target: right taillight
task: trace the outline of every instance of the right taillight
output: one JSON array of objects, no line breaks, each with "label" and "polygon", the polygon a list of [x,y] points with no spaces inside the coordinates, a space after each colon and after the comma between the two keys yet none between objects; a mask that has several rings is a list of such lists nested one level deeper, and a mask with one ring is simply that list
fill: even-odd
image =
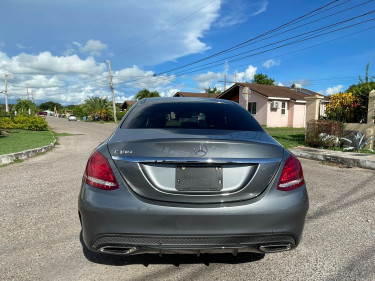
[{"label": "right taillight", "polygon": [[95,151],[90,157],[87,164],[84,176],[84,181],[91,186],[101,189],[106,190],[113,190],[119,188],[118,182],[117,181],[108,161],[102,154],[97,151]]},{"label": "right taillight", "polygon": [[300,187],[304,184],[304,180],[302,167],[299,160],[292,154],[291,154],[286,161],[278,184],[276,189],[283,191],[288,191],[293,190]]}]

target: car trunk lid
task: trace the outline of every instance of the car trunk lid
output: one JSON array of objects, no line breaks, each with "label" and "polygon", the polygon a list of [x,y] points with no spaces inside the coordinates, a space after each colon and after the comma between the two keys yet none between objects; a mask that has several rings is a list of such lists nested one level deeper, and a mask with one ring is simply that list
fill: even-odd
[{"label": "car trunk lid", "polygon": [[215,130],[202,132],[198,130],[175,130],[151,129],[147,130],[127,129],[120,129],[108,140],[108,147],[111,155],[121,175],[129,187],[138,195],[153,200],[186,203],[217,203],[238,201],[254,198],[265,190],[275,175],[280,165],[283,154],[283,148],[278,144],[265,132],[246,132]]}]

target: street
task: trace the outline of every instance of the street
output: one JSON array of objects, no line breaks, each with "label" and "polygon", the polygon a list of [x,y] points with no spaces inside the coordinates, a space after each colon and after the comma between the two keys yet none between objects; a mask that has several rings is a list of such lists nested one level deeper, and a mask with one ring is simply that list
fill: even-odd
[{"label": "street", "polygon": [[54,131],[74,135],[59,137],[59,144],[52,151],[20,163],[10,165],[0,168],[0,208],[1,218],[0,253],[0,280],[7,280],[375,280],[375,191],[374,187],[375,171],[356,168],[342,168],[324,165],[315,161],[301,159],[310,198],[310,208],[307,218],[302,241],[297,249],[289,252],[264,255],[256,254],[239,255],[235,257],[231,255],[203,255],[199,257],[191,255],[144,255],[128,257],[104,257],[92,256],[83,251],[80,239],[80,225],[77,212],[77,201],[80,183],[87,160],[92,150],[108,137],[117,126],[110,124],[69,122],[65,119],[48,117],[47,120]]}]

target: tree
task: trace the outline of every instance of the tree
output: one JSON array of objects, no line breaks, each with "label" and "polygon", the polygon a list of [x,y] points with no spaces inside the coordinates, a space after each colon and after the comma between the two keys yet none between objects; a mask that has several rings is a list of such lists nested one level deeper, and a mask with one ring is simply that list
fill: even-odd
[{"label": "tree", "polygon": [[275,80],[271,78],[269,78],[267,74],[266,74],[258,73],[260,74],[255,74],[253,80],[252,78],[251,82],[257,84],[274,85]]},{"label": "tree", "polygon": [[43,110],[47,110],[54,111],[54,107],[55,109],[55,106],[57,111],[61,109],[62,107],[63,106],[59,103],[51,101],[46,102],[42,103],[39,106],[40,109]]},{"label": "tree", "polygon": [[37,113],[37,109],[36,104],[29,100],[18,99],[16,104],[14,107],[17,112],[18,115],[29,115],[29,111],[30,109],[30,114],[33,115]]},{"label": "tree", "polygon": [[106,120],[113,115],[112,102],[107,99],[109,98],[95,97],[90,97],[84,101],[83,108],[84,112],[90,115],[97,117],[102,120]]},{"label": "tree", "polygon": [[66,106],[66,109],[72,111],[77,117],[81,117],[85,116],[85,113],[82,107],[82,105],[70,105]]},{"label": "tree", "polygon": [[144,89],[142,90],[141,90],[136,94],[135,99],[138,100],[145,98],[156,97],[160,97],[159,93],[156,91],[152,91],[151,93],[148,89]]},{"label": "tree", "polygon": [[359,75],[359,82],[360,83],[351,85],[345,92],[352,92],[357,99],[358,101],[358,108],[356,113],[357,117],[358,120],[362,122],[366,122],[367,118],[367,117],[369,94],[371,90],[375,89],[375,81],[373,81],[374,76],[369,77],[369,62],[366,67],[365,79],[362,79],[361,75],[360,77]]},{"label": "tree", "polygon": [[205,93],[207,93],[210,98],[211,93],[212,94],[216,94],[217,95],[221,94],[221,91],[219,90],[215,87],[211,89],[211,87],[205,89]]}]

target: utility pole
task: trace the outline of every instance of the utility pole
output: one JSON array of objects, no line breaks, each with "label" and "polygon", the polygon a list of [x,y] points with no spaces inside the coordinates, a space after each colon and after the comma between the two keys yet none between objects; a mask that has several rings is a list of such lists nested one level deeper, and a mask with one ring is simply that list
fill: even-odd
[{"label": "utility pole", "polygon": [[5,92],[4,90],[5,98],[5,111],[8,112],[9,112],[8,100],[7,87],[7,76],[9,75],[5,74],[4,73],[5,83]]},{"label": "utility pole", "polygon": [[235,81],[227,81],[226,78],[226,74],[224,74],[224,81],[217,81],[220,82],[224,82],[224,92],[226,89],[226,83],[238,83]]},{"label": "utility pole", "polygon": [[34,93],[32,90],[31,92],[32,101],[35,105],[35,100]]},{"label": "utility pole", "polygon": [[115,102],[114,91],[112,79],[111,68],[110,64],[110,60],[106,60],[106,62],[108,65],[109,74],[110,84],[111,93],[112,97],[113,109],[114,118],[114,122],[117,123],[116,112],[116,107]]},{"label": "utility pole", "polygon": [[28,85],[26,82],[26,88],[27,100],[29,100],[29,93],[28,89]]}]

